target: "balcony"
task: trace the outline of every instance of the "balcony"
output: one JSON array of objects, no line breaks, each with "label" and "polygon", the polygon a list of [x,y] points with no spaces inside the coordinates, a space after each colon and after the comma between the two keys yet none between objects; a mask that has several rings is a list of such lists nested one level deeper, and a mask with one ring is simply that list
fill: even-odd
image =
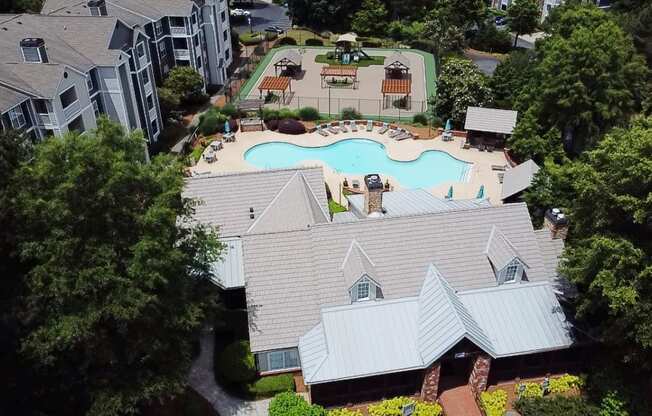
[{"label": "balcony", "polygon": [[171,35],[180,35],[185,36],[187,35],[187,31],[185,26],[171,26],[170,29]]},{"label": "balcony", "polygon": [[189,60],[190,58],[190,51],[187,49],[175,49],[174,52],[175,59]]},{"label": "balcony", "polygon": [[70,120],[74,114],[75,115],[80,109],[80,104],[78,100],[71,104],[63,110],[64,116],[66,120]]},{"label": "balcony", "polygon": [[56,124],[54,114],[50,113],[39,113],[41,114],[37,114],[38,119],[37,119],[40,126],[47,127],[51,127],[55,125]]}]

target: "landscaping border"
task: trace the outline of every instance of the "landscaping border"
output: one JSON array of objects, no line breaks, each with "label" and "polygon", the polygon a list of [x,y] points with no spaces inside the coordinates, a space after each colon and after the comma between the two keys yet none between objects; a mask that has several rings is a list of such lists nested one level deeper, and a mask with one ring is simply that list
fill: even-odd
[{"label": "landscaping border", "polygon": [[[247,97],[271,62],[277,52],[287,49],[295,49],[299,48],[321,50],[331,50],[333,47],[321,46],[310,46],[310,47],[290,45],[283,46],[272,48],[259,63],[256,69],[240,90],[239,95],[242,97]],[[424,70],[426,89],[426,95],[428,98],[436,95],[437,82],[436,81],[436,63],[433,55],[427,52],[417,49],[408,48],[404,49],[398,48],[365,48],[366,51],[405,51],[421,55],[424,60]],[[380,120],[396,120],[398,117],[370,115],[363,114],[364,119]],[[426,113],[431,107],[429,101],[426,105]],[[327,119],[325,112],[319,115]]]}]

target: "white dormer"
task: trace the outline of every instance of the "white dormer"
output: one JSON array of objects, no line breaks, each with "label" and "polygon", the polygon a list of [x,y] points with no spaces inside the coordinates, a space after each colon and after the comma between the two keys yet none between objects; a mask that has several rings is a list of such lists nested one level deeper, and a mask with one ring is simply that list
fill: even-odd
[{"label": "white dormer", "polygon": [[526,280],[526,271],[529,267],[515,248],[507,238],[498,228],[494,226],[491,231],[485,252],[494,272],[498,284],[514,283]]},{"label": "white dormer", "polygon": [[341,269],[344,278],[347,284],[351,302],[374,300],[383,298],[382,289],[380,284],[376,278],[377,274],[374,264],[364,251],[357,241],[353,240],[342,264]]},{"label": "white dormer", "polygon": [[370,300],[382,299],[383,296],[381,287],[371,278],[365,274],[355,283],[350,287],[349,292],[351,298],[351,302],[367,301]]}]

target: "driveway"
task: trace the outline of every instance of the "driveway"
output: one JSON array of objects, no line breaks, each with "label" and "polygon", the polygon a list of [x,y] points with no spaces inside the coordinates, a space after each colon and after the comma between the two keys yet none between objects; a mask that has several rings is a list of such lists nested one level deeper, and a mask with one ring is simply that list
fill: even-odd
[{"label": "driveway", "polygon": [[[291,28],[291,23],[287,14],[287,8],[271,3],[260,1],[255,1],[252,7],[246,9],[251,13],[253,31],[258,32],[264,31],[269,26],[278,26],[286,30]],[[231,26],[237,33],[243,33],[251,30],[246,18],[235,18],[231,17]]]}]

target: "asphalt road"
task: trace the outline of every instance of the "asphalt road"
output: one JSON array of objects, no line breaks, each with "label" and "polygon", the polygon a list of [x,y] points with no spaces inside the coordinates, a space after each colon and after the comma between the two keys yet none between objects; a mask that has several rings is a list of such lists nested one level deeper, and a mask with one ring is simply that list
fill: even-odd
[{"label": "asphalt road", "polygon": [[[248,8],[237,6],[233,8],[242,8],[251,12],[251,16],[253,31],[257,32],[261,32],[270,26],[278,26],[285,29],[291,28],[291,22],[286,14],[287,9],[278,5],[259,1],[254,3],[252,8]],[[231,17],[231,25],[236,32],[241,33],[247,32],[251,29],[246,18],[235,18]]]}]

